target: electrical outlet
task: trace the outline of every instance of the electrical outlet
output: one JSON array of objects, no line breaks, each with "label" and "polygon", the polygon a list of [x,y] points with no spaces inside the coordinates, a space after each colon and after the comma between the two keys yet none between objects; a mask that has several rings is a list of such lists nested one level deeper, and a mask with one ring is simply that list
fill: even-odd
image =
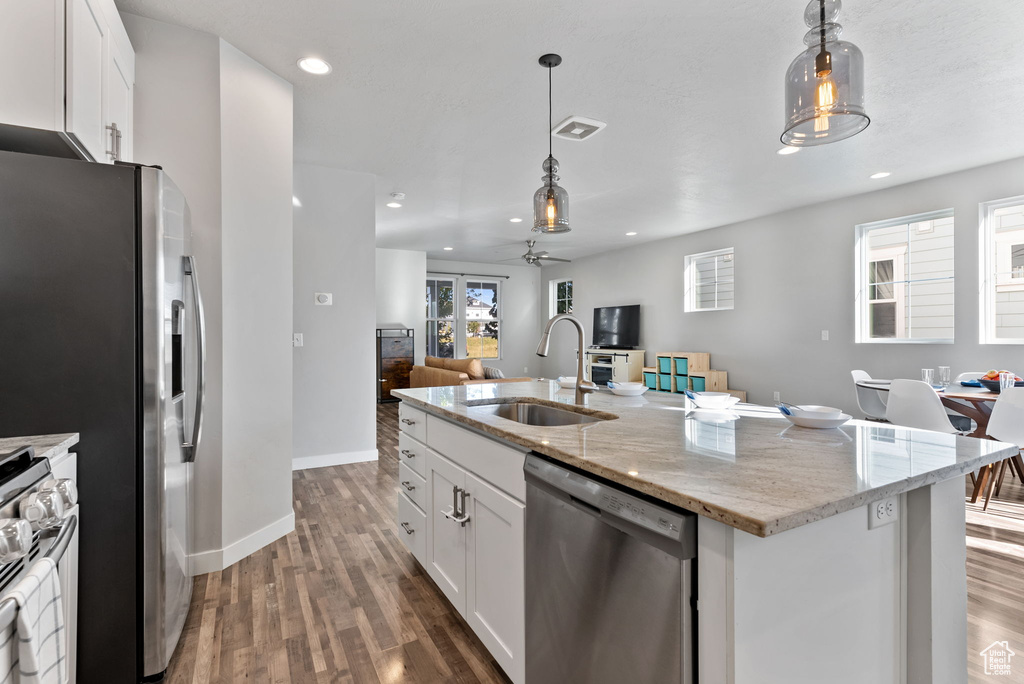
[{"label": "electrical outlet", "polygon": [[829,341],[829,330],[825,329],[824,329],[822,330],[821,331],[821,340],[824,341]]},{"label": "electrical outlet", "polygon": [[777,403],[781,401],[781,396],[779,391],[775,391],[773,394],[773,399],[775,403]]},{"label": "electrical outlet", "polygon": [[332,293],[315,293],[315,304],[318,305],[331,306],[333,303],[333,298]]},{"label": "electrical outlet", "polygon": [[524,372],[523,370],[524,375],[528,375],[528,367],[526,366],[524,366]]},{"label": "electrical outlet", "polygon": [[893,523],[898,520],[898,500],[895,496],[874,502],[867,507],[869,516],[868,524],[868,528],[872,529]]},{"label": "electrical outlet", "polygon": [[293,333],[293,347],[302,347],[304,343],[303,342],[303,333]]}]

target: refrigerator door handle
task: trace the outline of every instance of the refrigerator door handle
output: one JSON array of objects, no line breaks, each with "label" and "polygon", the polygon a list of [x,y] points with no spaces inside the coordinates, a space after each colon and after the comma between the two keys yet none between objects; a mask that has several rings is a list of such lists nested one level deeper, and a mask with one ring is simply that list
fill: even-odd
[{"label": "refrigerator door handle", "polygon": [[205,392],[205,370],[206,330],[202,299],[195,264],[195,256],[184,256],[184,267],[185,275],[191,277],[194,300],[197,336],[196,393],[195,413],[191,440],[181,444],[185,451],[185,462],[194,462],[201,433]]}]

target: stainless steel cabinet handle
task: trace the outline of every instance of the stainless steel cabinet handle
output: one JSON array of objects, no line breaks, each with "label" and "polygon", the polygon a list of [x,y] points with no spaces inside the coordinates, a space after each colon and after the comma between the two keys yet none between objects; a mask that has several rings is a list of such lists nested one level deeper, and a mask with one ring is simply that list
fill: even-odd
[{"label": "stainless steel cabinet handle", "polygon": [[409,450],[405,449],[403,449],[400,453],[408,458],[413,458],[417,455],[415,453]]},{"label": "stainless steel cabinet handle", "polygon": [[469,496],[469,493],[464,488],[459,488],[459,506],[458,511],[460,516],[464,518],[468,521],[469,517],[466,511],[466,500]]},{"label": "stainless steel cabinet handle", "polygon": [[401,419],[401,422],[407,425],[413,425],[417,422],[415,421],[410,419],[405,418]]},{"label": "stainless steel cabinet handle", "polygon": [[469,522],[470,517],[465,510],[465,501],[469,494],[463,489],[453,485],[453,505],[449,511],[443,511],[442,514],[448,519],[458,523],[464,527]]},{"label": "stainless steel cabinet handle", "polygon": [[401,484],[407,491],[414,491],[416,487],[410,484],[409,481],[402,481]]},{"label": "stainless steel cabinet handle", "polygon": [[403,527],[407,533],[411,535],[414,534],[414,530],[411,528],[409,523],[407,522],[402,522],[400,527]]},{"label": "stainless steel cabinet handle", "polygon": [[119,131],[116,123],[105,126],[106,130],[109,131],[110,139],[110,148],[105,152],[110,156],[112,161],[117,161],[120,159],[119,150]]},{"label": "stainless steel cabinet handle", "polygon": [[201,294],[196,268],[194,256],[184,256],[184,273],[191,278],[195,307],[195,314],[197,333],[197,357],[196,368],[197,376],[195,413],[191,440],[181,444],[185,451],[185,462],[194,462],[198,445],[200,438],[204,411],[205,383],[206,333],[205,319]]}]

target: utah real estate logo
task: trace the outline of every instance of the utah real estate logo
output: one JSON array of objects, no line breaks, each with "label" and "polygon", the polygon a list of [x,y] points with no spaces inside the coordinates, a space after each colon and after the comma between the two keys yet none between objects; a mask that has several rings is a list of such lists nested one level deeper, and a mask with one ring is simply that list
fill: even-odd
[{"label": "utah real estate logo", "polygon": [[1008,641],[996,641],[980,652],[984,660],[984,675],[1011,675],[1011,659],[1015,654],[1009,647]]}]

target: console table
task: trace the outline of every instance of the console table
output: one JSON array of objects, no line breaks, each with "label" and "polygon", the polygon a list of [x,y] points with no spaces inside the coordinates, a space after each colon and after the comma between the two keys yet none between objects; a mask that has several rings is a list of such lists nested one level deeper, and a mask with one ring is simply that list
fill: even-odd
[{"label": "console table", "polygon": [[617,382],[639,382],[643,381],[644,350],[607,349],[587,348],[585,352],[585,364],[588,378],[599,385],[603,385],[609,381]]}]

